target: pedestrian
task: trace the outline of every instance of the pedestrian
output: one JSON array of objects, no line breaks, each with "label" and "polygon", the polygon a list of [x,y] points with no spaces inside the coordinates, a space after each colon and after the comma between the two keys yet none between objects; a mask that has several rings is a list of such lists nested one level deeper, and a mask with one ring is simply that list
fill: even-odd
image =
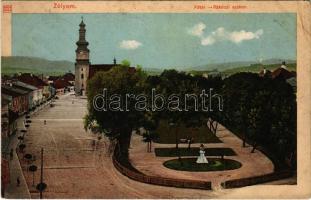
[{"label": "pedestrian", "polygon": [[20,184],[20,178],[18,176],[16,180],[17,181],[17,185],[19,188]]},{"label": "pedestrian", "polygon": [[13,158],[13,149],[11,147],[10,154],[10,160],[14,159]]}]

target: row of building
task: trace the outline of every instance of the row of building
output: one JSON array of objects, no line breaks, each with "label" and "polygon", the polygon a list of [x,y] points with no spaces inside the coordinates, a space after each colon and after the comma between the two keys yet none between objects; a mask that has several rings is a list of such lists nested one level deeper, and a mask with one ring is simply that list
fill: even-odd
[{"label": "row of building", "polygon": [[71,73],[67,73],[63,76],[57,76],[41,77],[34,75],[30,73],[22,73],[24,74],[19,74],[12,77],[2,77],[1,90],[1,131],[1,138],[10,136],[17,130],[16,125],[16,119],[20,116],[28,112],[36,109],[36,108],[52,98],[56,95],[61,95],[68,91],[74,91],[74,75]]},{"label": "row of building", "polygon": [[12,77],[6,76],[2,76],[1,81],[1,187],[1,194],[4,195],[5,186],[10,182],[9,156],[11,151],[9,148],[12,137],[9,137],[17,131],[17,121],[20,116],[31,111],[33,111],[39,106],[51,99],[56,95],[61,95],[69,91],[74,91],[74,85],[75,76],[71,73],[67,73],[62,76],[47,76],[49,77],[38,76],[29,73],[17,74]]}]

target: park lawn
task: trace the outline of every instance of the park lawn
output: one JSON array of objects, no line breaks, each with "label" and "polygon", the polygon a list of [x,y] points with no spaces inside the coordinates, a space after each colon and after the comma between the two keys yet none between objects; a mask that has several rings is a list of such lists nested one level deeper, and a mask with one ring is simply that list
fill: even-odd
[{"label": "park lawn", "polygon": [[[179,150],[180,156],[199,156],[199,147],[194,147],[189,149],[187,148],[178,148],[178,151],[175,147],[171,147],[173,148],[155,148],[155,155],[158,157],[176,157],[178,156],[178,152]],[[207,156],[234,156],[237,154],[230,148],[206,148],[204,149],[206,157]]]},{"label": "park lawn", "polygon": [[[178,140],[180,139],[184,139],[189,137],[193,137],[194,141],[193,143],[222,143],[222,141],[218,139],[219,138],[212,133],[211,133],[209,129],[205,126],[200,127],[193,130],[193,128],[188,128],[183,125],[180,125],[178,129]],[[155,132],[157,133],[159,137],[153,141],[157,143],[168,144],[175,144],[176,142],[175,135],[176,127],[171,127],[169,126],[167,121],[163,120],[161,121],[160,121],[159,125]]]},{"label": "park lawn", "polygon": [[163,163],[164,166],[170,169],[178,170],[183,171],[199,172],[206,171],[220,171],[237,169],[241,167],[243,165],[239,162],[234,160],[228,159],[211,158],[207,158],[209,163],[199,163],[201,164],[196,163],[197,158],[182,158],[179,160],[177,159],[169,160]]}]

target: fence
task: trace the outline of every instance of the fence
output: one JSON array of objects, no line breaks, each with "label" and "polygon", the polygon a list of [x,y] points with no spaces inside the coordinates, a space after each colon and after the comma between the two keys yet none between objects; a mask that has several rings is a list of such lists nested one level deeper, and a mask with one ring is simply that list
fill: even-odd
[{"label": "fence", "polygon": [[263,183],[278,180],[290,177],[292,176],[292,172],[287,170],[283,170],[285,171],[274,172],[269,174],[258,176],[253,177],[245,178],[230,180],[226,181],[222,183],[221,184],[223,188],[234,188],[248,186]]},{"label": "fence", "polygon": [[211,190],[211,182],[209,181],[197,181],[181,179],[166,178],[147,175],[133,171],[126,167],[119,163],[117,156],[114,153],[113,158],[113,163],[115,167],[119,172],[128,177],[136,181],[142,182],[145,183],[159,185],[163,186],[176,187],[183,188],[200,189]]}]

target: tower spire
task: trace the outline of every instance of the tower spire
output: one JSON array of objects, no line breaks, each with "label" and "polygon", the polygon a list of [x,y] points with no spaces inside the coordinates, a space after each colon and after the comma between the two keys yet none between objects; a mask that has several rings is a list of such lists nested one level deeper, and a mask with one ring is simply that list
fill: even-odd
[{"label": "tower spire", "polygon": [[86,31],[85,26],[86,26],[83,20],[83,16],[81,16],[81,21],[79,25],[80,29],[79,27],[79,40],[76,42],[77,46],[77,51],[76,49],[77,53],[79,51],[85,51],[89,52],[89,49],[87,47],[89,43],[86,40]]}]

